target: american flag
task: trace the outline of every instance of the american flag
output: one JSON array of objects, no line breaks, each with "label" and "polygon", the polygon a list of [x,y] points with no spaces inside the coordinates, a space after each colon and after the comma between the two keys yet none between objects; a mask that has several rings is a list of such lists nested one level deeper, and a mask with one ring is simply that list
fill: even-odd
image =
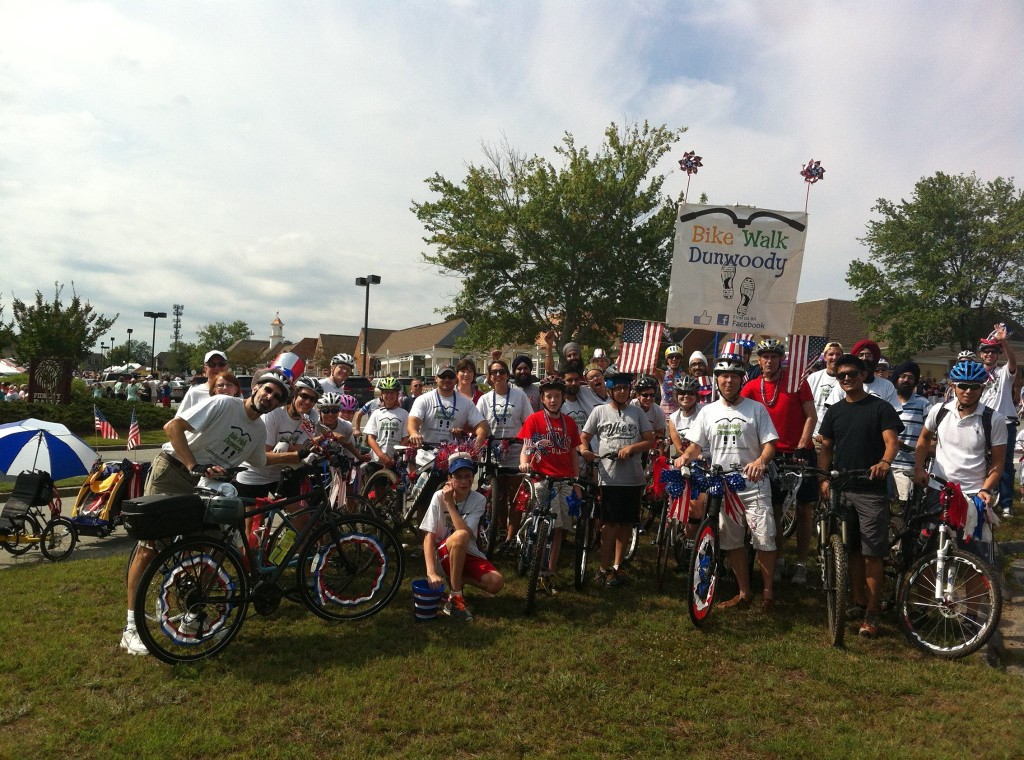
[{"label": "american flag", "polygon": [[100,410],[94,404],[94,419],[96,432],[105,439],[117,439],[119,436]]},{"label": "american flag", "polygon": [[748,341],[752,341],[755,335],[751,334],[746,334],[734,333],[734,338],[732,339],[736,342],[743,340]]},{"label": "american flag", "polygon": [[130,450],[141,444],[141,437],[139,425],[137,419],[136,410],[133,406],[127,442],[127,449]]},{"label": "american flag", "polygon": [[628,319],[623,321],[622,345],[617,365],[619,370],[623,372],[639,372],[655,367],[664,323]]},{"label": "american flag", "polygon": [[797,393],[802,382],[808,377],[810,367],[818,358],[824,350],[828,340],[822,336],[790,335],[788,339],[789,349],[789,362],[785,392],[790,393]]}]

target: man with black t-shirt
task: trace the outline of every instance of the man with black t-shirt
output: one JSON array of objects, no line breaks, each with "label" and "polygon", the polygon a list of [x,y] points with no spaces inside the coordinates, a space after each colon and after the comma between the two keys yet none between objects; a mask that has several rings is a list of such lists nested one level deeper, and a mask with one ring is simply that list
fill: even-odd
[{"label": "man with black t-shirt", "polygon": [[[842,495],[853,509],[852,534],[850,538],[850,579],[854,609],[865,609],[865,616],[859,634],[871,638],[876,635],[881,606],[880,592],[883,580],[883,559],[888,551],[889,512],[887,490],[888,475],[899,448],[899,435],[904,426],[892,405],[866,391],[864,383],[868,368],[863,360],[848,353],[836,362],[836,379],[846,398],[827,408],[820,428],[821,446],[818,456],[818,468],[825,470],[868,469],[869,476],[846,481]],[[822,498],[828,499],[830,484],[824,477],[821,483]]]}]

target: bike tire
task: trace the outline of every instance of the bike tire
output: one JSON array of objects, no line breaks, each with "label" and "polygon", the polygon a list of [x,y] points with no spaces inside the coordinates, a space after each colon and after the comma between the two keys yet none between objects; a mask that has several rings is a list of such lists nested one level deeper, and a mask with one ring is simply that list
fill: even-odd
[{"label": "bike tire", "polygon": [[374,615],[386,607],[396,594],[404,575],[404,553],[397,537],[383,522],[367,516],[347,515],[342,517],[331,517],[325,525],[313,531],[303,551],[297,569],[298,583],[307,607],[320,618],[333,621],[359,620]]},{"label": "bike tire", "polygon": [[524,577],[527,573],[533,545],[536,539],[536,525],[534,519],[528,510],[527,517],[524,518],[518,534],[518,539],[516,572],[519,577]]},{"label": "bike tire", "polygon": [[483,548],[486,557],[489,561],[493,559],[497,547],[498,535],[498,526],[494,511],[494,502],[496,497],[497,487],[496,477],[489,482],[489,491],[486,497],[485,514],[483,518],[483,526],[482,534],[485,546]]},{"label": "bike tire", "polygon": [[698,528],[693,549],[690,558],[687,580],[687,608],[692,624],[699,629],[708,623],[714,607],[715,594],[721,570],[717,525],[709,518],[705,518]]},{"label": "bike tire", "polygon": [[669,560],[669,556],[674,553],[674,534],[673,527],[668,519],[668,508],[662,508],[661,517],[658,523],[658,529],[656,539],[657,548],[656,565],[656,590],[663,591]]},{"label": "bike tire", "polygon": [[524,612],[526,616],[532,616],[536,605],[536,597],[538,592],[541,572],[551,524],[547,518],[539,518],[535,538],[530,556],[527,577],[527,585],[524,603]]},{"label": "bike tire", "polygon": [[78,532],[76,526],[68,518],[57,517],[50,520],[43,529],[40,538],[40,549],[43,556],[51,562],[57,562],[65,559],[72,553],[78,542]]},{"label": "bike tire", "polygon": [[574,560],[574,586],[576,590],[582,590],[588,582],[590,577],[589,570],[589,561],[594,541],[593,503],[587,500],[581,507],[580,514],[576,520],[574,534],[575,555]]},{"label": "bike tire", "polygon": [[26,514],[21,528],[12,533],[2,541],[0,541],[0,546],[14,556],[21,556],[38,544],[38,539],[41,535],[42,529],[36,517],[31,514]]},{"label": "bike tire", "polygon": [[249,602],[249,583],[236,550],[218,538],[194,537],[181,540],[163,549],[144,570],[135,599],[134,614],[139,638],[157,659],[169,664],[194,662],[217,654],[231,642],[244,622]]},{"label": "bike tire", "polygon": [[640,531],[641,527],[639,523],[632,525],[629,542],[623,558],[624,562],[631,562],[635,557],[640,539]]},{"label": "bike tire", "polygon": [[359,496],[364,498],[375,505],[382,501],[388,494],[394,492],[397,479],[397,475],[390,470],[385,468],[375,472],[361,484],[358,493]]},{"label": "bike tire", "polygon": [[829,643],[835,647],[842,647],[844,643],[846,616],[849,600],[849,560],[847,551],[839,535],[832,534],[823,551],[823,564],[825,575],[825,587]]},{"label": "bike tire", "polygon": [[787,492],[787,496],[783,502],[781,517],[781,531],[783,538],[790,538],[795,534],[797,525],[797,516],[798,506],[795,492],[792,495],[792,499]]},{"label": "bike tire", "polygon": [[951,592],[944,594],[941,602],[935,598],[938,553],[933,552],[920,558],[910,569],[898,592],[897,609],[900,621],[908,640],[919,649],[944,659],[955,659],[968,656],[984,645],[998,627],[1002,605],[1001,586],[994,570],[977,556],[958,549],[949,549],[944,570],[945,583],[951,587]]}]

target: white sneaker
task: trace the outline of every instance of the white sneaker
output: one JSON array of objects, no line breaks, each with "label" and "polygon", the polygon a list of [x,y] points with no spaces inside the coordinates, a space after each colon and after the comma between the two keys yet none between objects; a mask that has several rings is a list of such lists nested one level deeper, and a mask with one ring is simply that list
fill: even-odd
[{"label": "white sneaker", "polygon": [[1011,518],[1011,512],[1010,508],[1004,508],[1002,512],[1002,517],[1007,519]]},{"label": "white sneaker", "polygon": [[135,628],[125,628],[120,643],[120,647],[131,655],[150,655],[149,651],[141,640]]},{"label": "white sneaker", "polygon": [[807,569],[805,565],[797,564],[794,572],[791,578],[791,582],[795,585],[805,585],[807,582]]}]

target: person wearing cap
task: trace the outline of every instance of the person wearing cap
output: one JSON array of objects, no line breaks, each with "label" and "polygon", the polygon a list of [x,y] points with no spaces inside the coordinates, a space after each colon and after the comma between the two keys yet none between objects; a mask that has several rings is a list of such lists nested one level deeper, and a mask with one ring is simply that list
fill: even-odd
[{"label": "person wearing cap", "polygon": [[[760,341],[756,349],[761,374],[744,385],[740,394],[764,405],[779,437],[775,442],[775,462],[811,466],[815,460],[812,434],[817,422],[811,390],[806,380],[800,380],[796,391],[788,391],[789,371],[781,368],[787,347],[780,341],[770,338]],[[798,586],[807,583],[807,561],[813,529],[814,508],[817,502],[817,488],[813,477],[803,478],[797,493],[796,535],[797,539],[797,563],[791,581]],[[783,503],[786,496],[779,477],[770,479],[775,523],[781,525]],[[775,583],[782,581],[785,565],[781,547],[784,537],[776,535],[776,543],[778,547],[774,573]]]},{"label": "person wearing cap", "polygon": [[678,409],[675,391],[675,385],[678,379],[687,373],[687,369],[683,365],[683,350],[680,346],[673,344],[668,347],[665,352],[666,362],[666,369],[662,370],[658,368],[653,369],[654,374],[661,386],[661,399],[660,406],[666,417]]},{"label": "person wearing cap", "polygon": [[606,351],[600,348],[595,348],[591,358],[591,364],[596,364],[600,367],[602,371],[607,371],[607,370],[611,363],[610,359]]},{"label": "person wearing cap", "polygon": [[[417,397],[409,414],[407,425],[410,445],[420,447],[416,455],[416,465],[421,466],[431,463],[436,455],[421,446],[425,443],[433,448],[452,441],[458,434],[475,432],[477,449],[483,449],[489,430],[487,423],[475,405],[455,392],[456,372],[452,365],[443,365],[437,369],[435,390]],[[420,514],[445,477],[436,467],[431,473],[416,501],[416,514]]]},{"label": "person wearing cap", "polygon": [[706,355],[699,350],[695,350],[689,357],[687,370],[690,375],[696,378],[709,376],[708,361]]},{"label": "person wearing cap", "polygon": [[678,468],[689,465],[707,451],[712,463],[728,468],[739,466],[746,481],[744,489],[737,494],[744,507],[741,523],[724,508],[719,517],[721,549],[726,555],[737,581],[739,592],[735,597],[719,604],[722,608],[748,608],[753,601],[747,552],[745,546],[745,527],[749,529],[763,583],[762,613],[769,614],[774,608],[773,580],[776,551],[776,528],[771,502],[771,492],[765,477],[768,465],[774,456],[778,435],[765,406],[741,395],[746,373],[740,354],[721,354],[714,369],[719,399],[703,407],[686,432],[685,439],[689,444],[675,463]]},{"label": "person wearing cap", "polygon": [[[989,337],[980,342],[978,353],[981,362],[990,378],[984,389],[980,400],[982,404],[993,409],[1005,418],[1006,424],[1007,440],[1015,441],[1018,422],[1017,410],[1014,405],[1013,392],[1017,366],[1015,354],[1008,341],[1006,324],[997,324]],[[998,486],[999,502],[1003,517],[1009,518],[1012,513],[1015,470],[1013,458],[1012,447],[1007,447],[1003,472]],[[1002,354],[1006,355],[1006,364],[999,365],[999,361]]]},{"label": "person wearing cap", "polygon": [[888,359],[881,355],[877,363],[875,373],[877,377],[883,378],[892,381],[890,374],[890,364]]},{"label": "person wearing cap", "polygon": [[927,398],[918,395],[915,391],[920,381],[920,368],[914,361],[908,361],[896,366],[893,370],[896,391],[902,407],[899,417],[905,427],[899,436],[900,446],[892,465],[892,473],[896,488],[897,498],[901,505],[905,508],[911,497],[915,464],[914,450],[919,439],[930,404]]},{"label": "person wearing cap", "polygon": [[214,386],[217,376],[228,368],[228,362],[226,354],[222,350],[214,349],[206,353],[204,359],[204,371],[207,382],[191,385],[176,409],[176,416],[181,417],[189,408],[206,400],[214,395]]},{"label": "person wearing cap", "polygon": [[[600,517],[602,521],[599,580],[609,587],[620,586],[628,581],[621,568],[633,526],[639,519],[641,496],[647,481],[639,454],[654,447],[654,433],[647,416],[640,407],[630,405],[631,374],[615,373],[606,380],[610,390],[610,401],[595,408],[586,421],[581,436],[580,455],[588,462],[599,461],[599,481],[602,496]],[[605,459],[604,455],[614,455],[615,459]]]},{"label": "person wearing cap", "polygon": [[[176,416],[163,426],[169,440],[154,460],[145,484],[144,494],[191,494],[197,485],[212,486],[228,469],[247,461],[263,464],[266,430],[261,420],[263,415],[273,412],[288,398],[288,389],[282,379],[270,378],[254,385],[252,395],[244,400],[227,395],[215,396],[204,403],[195,405],[182,416]],[[155,546],[150,542],[140,542],[127,572],[127,621],[120,643],[121,648],[133,655],[147,655],[148,651],[138,636],[134,616],[134,602],[139,583],[146,568],[157,554]],[[197,464],[206,466],[201,475],[196,472]]]},{"label": "person wearing cap", "polygon": [[531,404],[531,413],[540,410],[540,404],[539,379],[533,375],[533,361],[528,356],[520,354],[511,361],[512,383],[526,394]]},{"label": "person wearing cap", "polygon": [[825,404],[837,382],[835,376],[835,363],[844,352],[842,345],[836,341],[829,341],[826,345],[822,355],[825,363],[825,367],[809,375],[807,379],[814,401],[817,420],[813,433],[816,445],[821,422],[825,409]]},{"label": "person wearing cap", "polygon": [[442,611],[456,620],[471,622],[473,617],[466,604],[463,592],[466,584],[479,588],[492,595],[500,592],[504,585],[504,578],[480,549],[477,540],[480,522],[486,511],[486,498],[472,487],[477,466],[468,452],[458,451],[450,456],[446,464],[447,476],[444,486],[432,496],[426,513],[419,527],[424,532],[423,549],[427,578],[431,588],[440,589],[444,584],[446,574],[451,591]]},{"label": "person wearing cap", "polygon": [[[865,392],[888,402],[898,413],[900,409],[900,404],[894,385],[888,380],[878,377],[874,372],[878,361],[881,357],[881,352],[877,343],[869,339],[864,339],[855,343],[850,353],[864,362],[866,370],[864,385]],[[825,403],[826,408],[844,400],[847,394],[838,382],[831,392]]]}]

